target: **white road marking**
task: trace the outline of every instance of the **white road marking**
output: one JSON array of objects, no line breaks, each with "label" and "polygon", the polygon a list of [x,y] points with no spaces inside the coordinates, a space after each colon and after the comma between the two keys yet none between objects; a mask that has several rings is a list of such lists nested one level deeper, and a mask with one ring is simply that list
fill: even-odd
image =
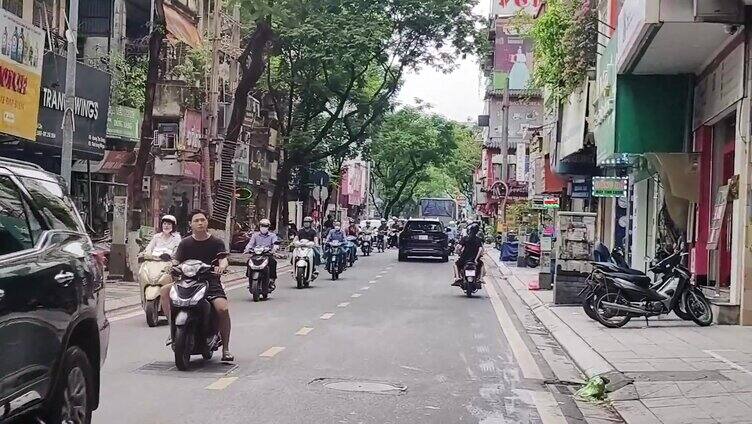
[{"label": "white road marking", "polygon": [[211,390],[223,390],[229,386],[231,384],[239,378],[237,377],[223,377],[206,387],[206,389]]},{"label": "white road marking", "polygon": [[703,350],[704,353],[706,353],[727,364],[733,368],[752,376],[752,371],[751,371],[736,363],[732,361],[717,353],[717,352],[722,351],[729,351],[727,350]]},{"label": "white road marking", "polygon": [[362,294],[358,293],[354,293],[356,294],[351,295],[351,298],[357,298],[362,296]]},{"label": "white road marking", "polygon": [[531,353],[525,344],[520,334],[514,325],[512,320],[497,293],[493,283],[485,285],[487,291],[498,320],[499,324],[522,371],[524,378],[543,380],[543,376]]},{"label": "white road marking", "polygon": [[305,336],[309,334],[315,328],[309,327],[303,327],[294,334],[296,335]]},{"label": "white road marking", "polygon": [[320,319],[327,320],[331,319],[335,314],[333,313],[324,313],[320,318]]},{"label": "white road marking", "polygon": [[377,275],[375,278],[375,280],[377,280],[381,278],[383,276],[381,275]]},{"label": "white road marking", "polygon": [[258,356],[263,357],[271,358],[275,356],[277,354],[285,350],[285,347],[283,347],[276,346],[270,348]]},{"label": "white road marking", "polygon": [[376,283],[376,280],[372,280],[368,282],[368,284],[372,284]]},{"label": "white road marking", "polygon": [[364,290],[369,290],[370,288],[369,286],[365,286],[363,287],[359,290],[366,291]]},{"label": "white road marking", "polygon": [[348,302],[343,302],[337,305],[337,306],[341,308],[347,307],[350,303]]}]

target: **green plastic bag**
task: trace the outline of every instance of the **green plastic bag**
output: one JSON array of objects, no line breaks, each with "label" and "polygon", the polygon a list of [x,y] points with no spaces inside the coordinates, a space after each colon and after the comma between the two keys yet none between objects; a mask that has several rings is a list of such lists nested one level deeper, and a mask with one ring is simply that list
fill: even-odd
[{"label": "green plastic bag", "polygon": [[598,375],[588,380],[587,384],[576,392],[576,396],[583,400],[590,402],[601,402],[605,400],[606,396],[606,383],[604,379]]}]

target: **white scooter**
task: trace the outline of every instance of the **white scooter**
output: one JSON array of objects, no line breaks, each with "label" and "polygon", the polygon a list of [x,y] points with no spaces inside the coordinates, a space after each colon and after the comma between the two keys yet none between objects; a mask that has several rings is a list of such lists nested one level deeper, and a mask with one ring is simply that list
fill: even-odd
[{"label": "white scooter", "polygon": [[293,243],[294,248],[292,256],[292,263],[294,266],[294,274],[298,289],[309,287],[310,283],[317,277],[314,273],[314,253],[315,243],[304,239]]},{"label": "white scooter", "polygon": [[168,254],[163,257],[154,257],[150,255],[145,255],[139,258],[144,262],[140,266],[138,277],[140,288],[142,306],[145,312],[148,327],[157,327],[160,316],[164,316],[161,306],[160,299],[160,291],[162,286],[173,283],[173,279],[171,274],[172,264]]}]

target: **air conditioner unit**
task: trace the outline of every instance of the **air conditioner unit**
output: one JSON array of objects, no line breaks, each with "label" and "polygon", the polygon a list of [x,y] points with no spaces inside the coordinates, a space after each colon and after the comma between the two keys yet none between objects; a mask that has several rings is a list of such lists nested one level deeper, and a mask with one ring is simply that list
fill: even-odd
[{"label": "air conditioner unit", "polygon": [[744,5],[742,1],[738,0],[694,0],[694,16],[696,22],[722,23],[731,24],[740,24],[744,22]]}]

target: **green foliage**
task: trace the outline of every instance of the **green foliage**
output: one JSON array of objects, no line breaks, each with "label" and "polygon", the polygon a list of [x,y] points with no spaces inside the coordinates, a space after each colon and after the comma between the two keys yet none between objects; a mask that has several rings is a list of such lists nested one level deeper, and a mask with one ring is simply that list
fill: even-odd
[{"label": "green foliage", "polygon": [[144,56],[130,56],[126,57],[119,53],[112,53],[110,60],[110,71],[112,75],[111,92],[111,103],[117,105],[132,107],[142,111],[145,103],[145,93],[148,62],[148,57]]},{"label": "green foliage", "polygon": [[173,77],[186,82],[191,86],[198,88],[205,86],[205,82],[208,74],[209,68],[210,55],[209,51],[203,48],[196,48],[188,47],[183,56],[182,62],[174,66],[171,73]]},{"label": "green foliage", "polygon": [[517,28],[533,39],[534,47],[535,65],[532,73],[531,86],[548,91],[552,100],[560,100],[568,96],[582,85],[588,70],[595,66],[598,31],[597,12],[591,4],[591,0],[547,0],[543,15],[535,19],[524,13],[518,14],[515,18]]}]

